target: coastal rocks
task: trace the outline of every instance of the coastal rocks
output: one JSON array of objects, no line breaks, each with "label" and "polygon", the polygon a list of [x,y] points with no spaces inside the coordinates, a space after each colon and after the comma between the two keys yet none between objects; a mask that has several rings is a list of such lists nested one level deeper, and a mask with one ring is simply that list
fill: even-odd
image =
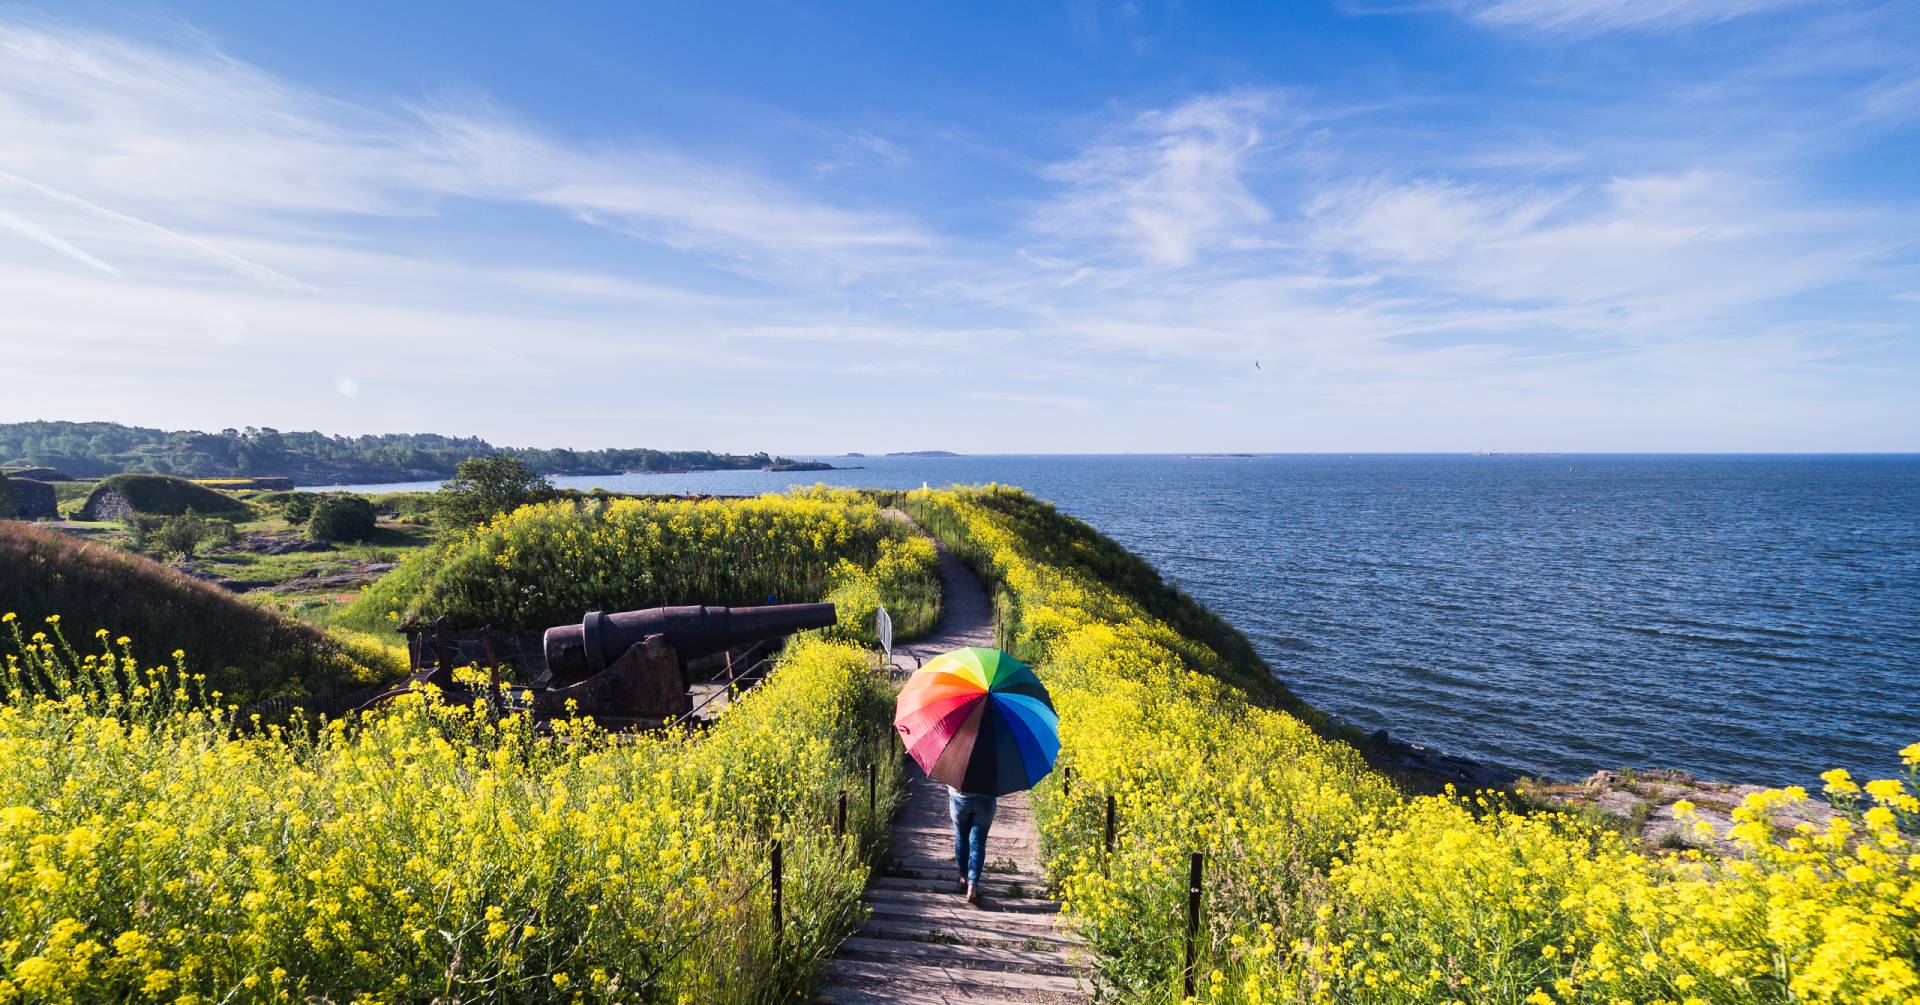
[{"label": "coastal rocks", "polygon": [[[1747,796],[1764,790],[1762,786],[1702,780],[1682,771],[1652,770],[1648,771],[1598,771],[1579,784],[1525,783],[1518,788],[1522,795],[1546,803],[1592,813],[1638,841],[1648,851],[1695,849],[1730,855],[1741,850],[1727,835],[1734,825],[1733,812]],[[1814,799],[1774,808],[1770,823],[1782,833],[1804,823],[1824,829],[1836,814],[1832,807]],[[1682,817],[1674,807],[1683,800],[1692,805],[1691,819]],[[1697,833],[1695,821],[1706,823],[1711,829],[1711,837]]]}]

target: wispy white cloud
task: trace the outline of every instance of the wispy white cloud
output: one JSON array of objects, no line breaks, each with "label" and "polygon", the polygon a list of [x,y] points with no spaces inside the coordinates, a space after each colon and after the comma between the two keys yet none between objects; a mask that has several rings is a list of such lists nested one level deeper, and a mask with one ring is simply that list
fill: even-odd
[{"label": "wispy white cloud", "polygon": [[860,130],[837,139],[833,144],[831,155],[815,162],[810,167],[815,174],[830,175],[859,175],[899,170],[913,163],[914,156],[897,143],[871,131]]},{"label": "wispy white cloud", "polygon": [[[928,239],[909,222],[884,213],[839,208],[796,194],[779,183],[660,147],[588,149],[560,144],[485,109],[425,106],[370,109],[306,92],[210,48],[161,49],[89,32],[0,23],[0,166],[11,178],[44,187],[43,194],[160,230],[218,257],[224,253],[188,230],[338,215],[435,216],[453,197],[546,206],[593,225],[751,268],[859,272],[863,255],[925,246]],[[231,262],[275,281],[291,281],[263,263]]]},{"label": "wispy white cloud", "polygon": [[1485,23],[1567,34],[1589,34],[1609,31],[1667,29],[1721,22],[1752,14],[1805,4],[1812,0],[1468,0],[1457,7],[1469,16]]},{"label": "wispy white cloud", "polygon": [[37,224],[0,207],[0,226],[82,264],[111,276],[120,274],[117,269]]},{"label": "wispy white cloud", "polygon": [[1065,185],[1065,194],[1046,208],[1036,225],[1041,233],[1117,242],[1143,260],[1172,265],[1186,263],[1206,248],[1269,222],[1272,213],[1247,187],[1243,174],[1278,112],[1279,98],[1265,91],[1246,91],[1195,99],[1168,110],[1143,113],[1105,141],[1048,170],[1048,177]]}]

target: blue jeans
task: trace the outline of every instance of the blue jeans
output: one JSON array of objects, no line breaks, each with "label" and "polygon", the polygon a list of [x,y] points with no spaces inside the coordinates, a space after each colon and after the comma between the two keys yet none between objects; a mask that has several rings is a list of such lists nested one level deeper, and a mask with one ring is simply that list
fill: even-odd
[{"label": "blue jeans", "polygon": [[954,826],[956,860],[962,879],[976,884],[979,880],[985,857],[985,846],[996,808],[996,797],[989,795],[972,795],[950,791],[949,804],[951,818]]}]

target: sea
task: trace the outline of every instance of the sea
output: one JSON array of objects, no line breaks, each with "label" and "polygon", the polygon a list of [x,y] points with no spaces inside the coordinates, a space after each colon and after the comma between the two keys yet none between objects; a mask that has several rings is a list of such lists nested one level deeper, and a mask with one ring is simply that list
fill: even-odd
[{"label": "sea", "polygon": [[[1576,780],[1599,769],[1667,767],[1714,779],[1775,785],[1815,783],[1820,770],[1842,766],[1865,778],[1898,772],[1897,750],[1920,739],[1920,455],[1186,455],[817,457],[846,469],[798,473],[740,471],[555,478],[559,486],[653,493],[753,494],[807,484],[900,488],[990,483],[1021,486],[1115,538],[1244,633],[1280,680],[1306,701],[1355,726],[1535,777]],[[434,484],[351,486],[362,491],[432,488]]]}]

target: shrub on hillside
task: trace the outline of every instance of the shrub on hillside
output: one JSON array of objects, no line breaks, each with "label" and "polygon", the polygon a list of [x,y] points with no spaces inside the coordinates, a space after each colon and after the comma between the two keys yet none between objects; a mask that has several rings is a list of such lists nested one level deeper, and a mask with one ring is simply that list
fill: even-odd
[{"label": "shrub on hillside", "polygon": [[314,504],[307,525],[307,534],[312,540],[331,543],[364,541],[373,537],[377,517],[372,503],[363,497],[352,495],[327,495]]},{"label": "shrub on hillside", "polygon": [[524,505],[546,501],[555,494],[551,483],[523,461],[510,455],[499,454],[460,461],[454,477],[448,480],[434,496],[434,514],[446,527],[460,528],[474,526]]},{"label": "shrub on hillside", "polygon": [[[554,502],[520,509],[466,535],[417,554],[367,590],[342,615],[343,623],[370,630],[389,628],[392,621],[447,616],[456,626],[537,627],[575,621],[588,610],[625,610],[677,604],[755,605],[774,595],[784,602],[854,599],[867,590],[848,587],[853,577],[869,580],[872,604],[885,602],[895,613],[897,639],[929,630],[938,612],[938,581],[934,552],[905,524],[887,518],[876,505],[854,493],[820,491],[729,500]],[[864,608],[864,625],[848,624],[846,635],[871,638],[871,607]]]}]

